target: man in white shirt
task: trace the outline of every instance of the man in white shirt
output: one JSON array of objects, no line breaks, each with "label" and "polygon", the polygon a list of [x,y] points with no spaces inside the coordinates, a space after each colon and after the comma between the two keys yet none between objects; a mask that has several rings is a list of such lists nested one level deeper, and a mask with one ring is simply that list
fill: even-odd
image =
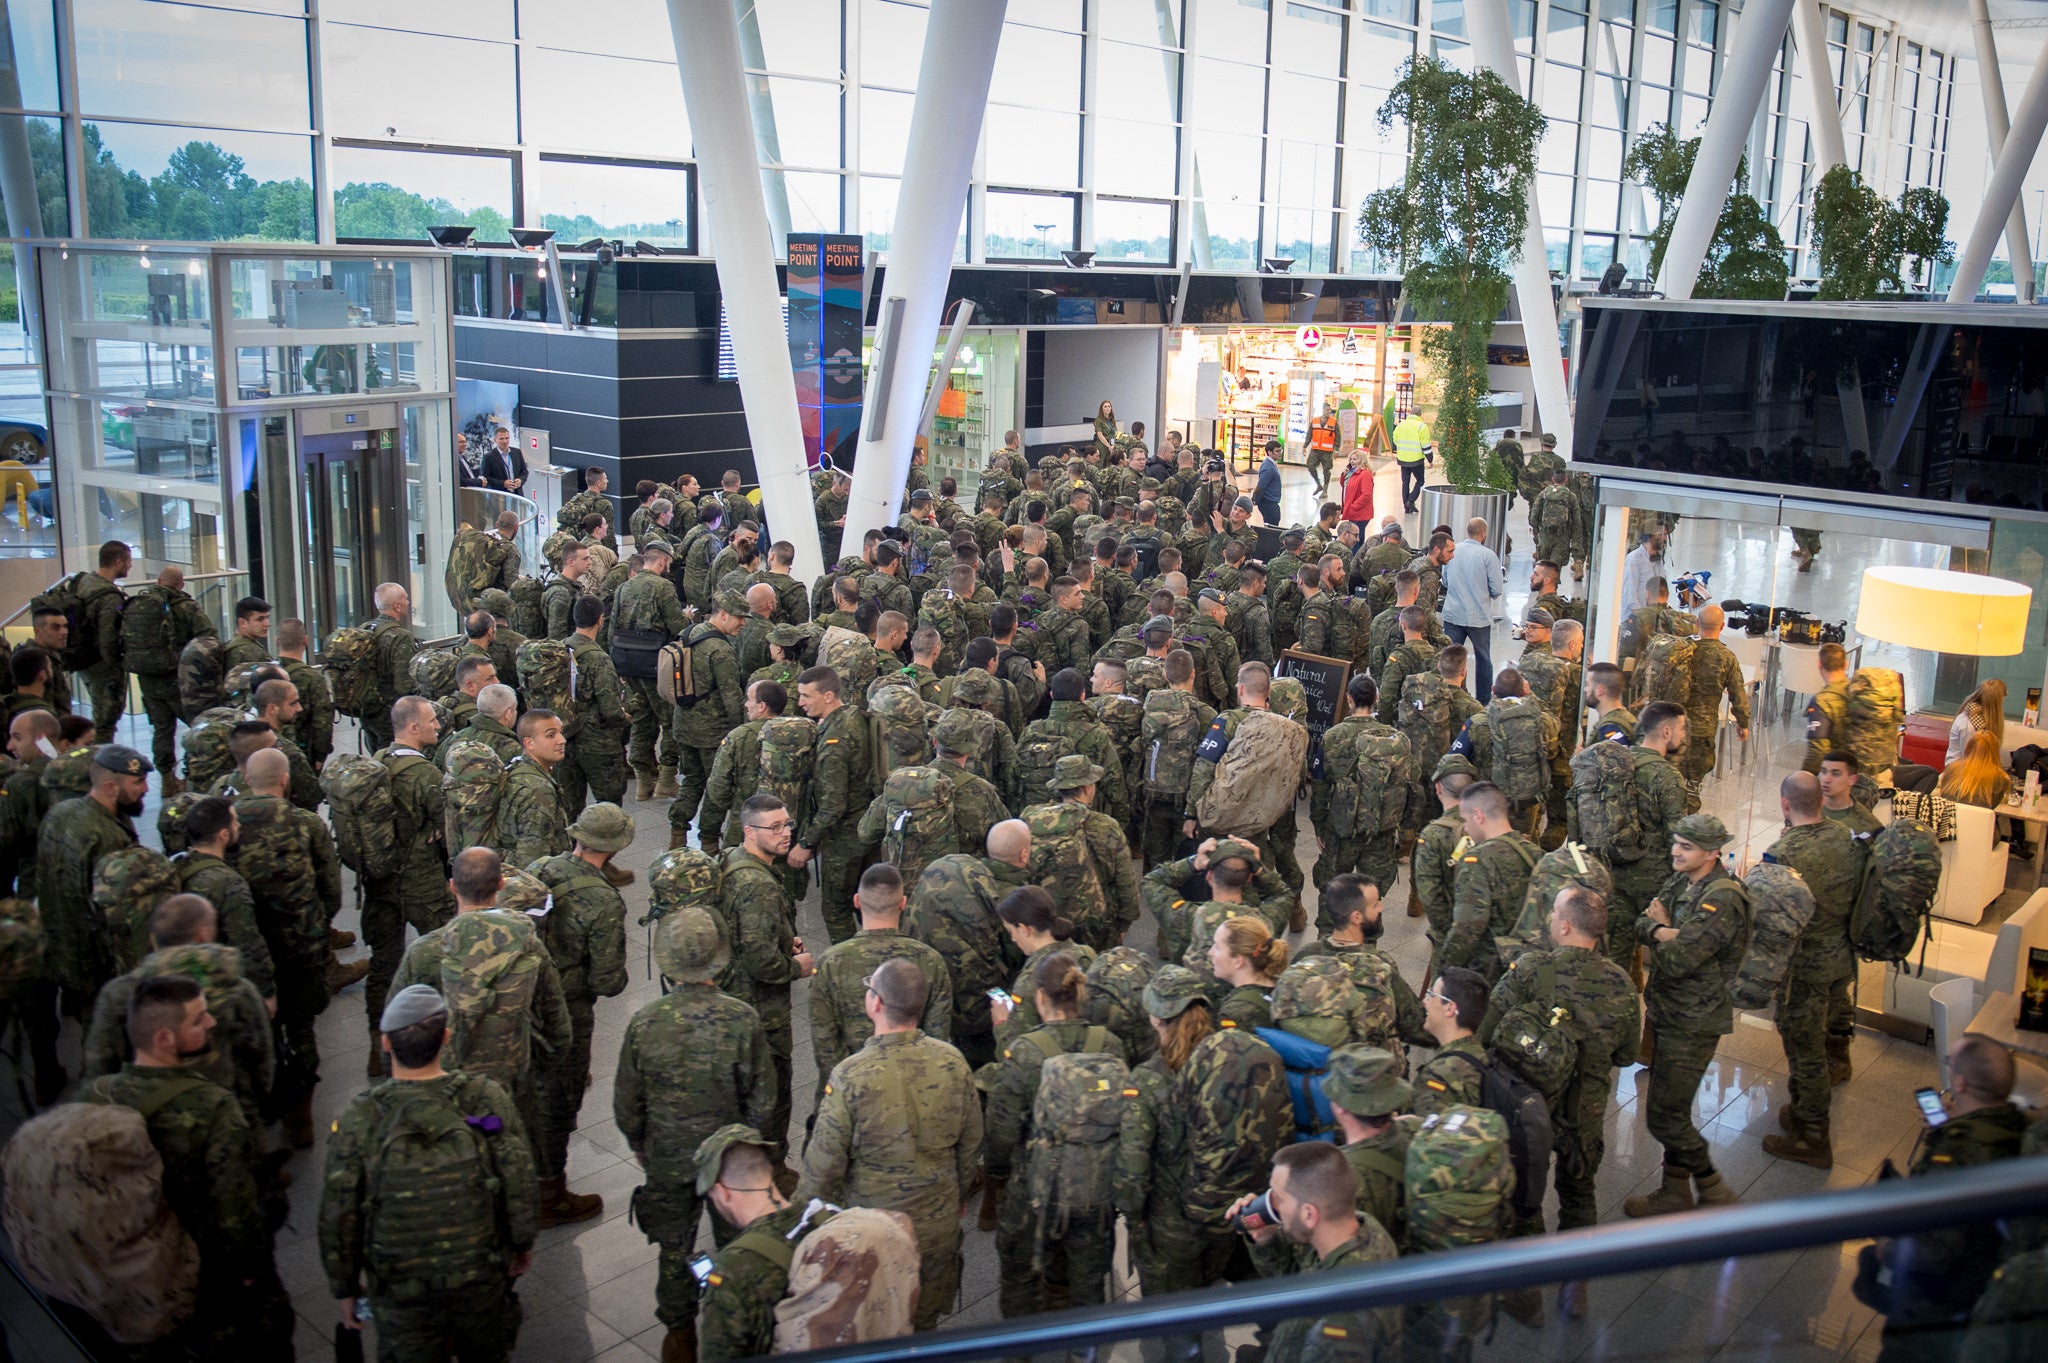
[{"label": "man in white shirt", "polygon": [[1641,531],[1638,547],[1629,552],[1625,559],[1621,593],[1621,610],[1624,616],[1649,604],[1648,585],[1651,578],[1661,573],[1661,560],[1667,532],[1660,526]]}]

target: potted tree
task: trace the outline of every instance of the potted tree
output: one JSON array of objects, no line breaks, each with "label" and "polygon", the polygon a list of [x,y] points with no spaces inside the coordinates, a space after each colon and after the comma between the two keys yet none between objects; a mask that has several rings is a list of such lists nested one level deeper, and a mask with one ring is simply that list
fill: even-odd
[{"label": "potted tree", "polygon": [[1365,245],[1400,260],[1404,292],[1415,321],[1424,323],[1419,346],[1428,367],[1427,388],[1435,398],[1434,435],[1442,461],[1443,482],[1424,485],[1423,523],[1460,525],[1473,514],[1502,525],[1513,480],[1502,460],[1484,444],[1488,340],[1508,300],[1511,270],[1522,250],[1537,149],[1546,121],[1541,111],[1490,70],[1463,72],[1427,56],[1411,58],[1376,116],[1383,133],[1407,125],[1410,153],[1405,181],[1369,195],[1359,218],[1360,238]]}]

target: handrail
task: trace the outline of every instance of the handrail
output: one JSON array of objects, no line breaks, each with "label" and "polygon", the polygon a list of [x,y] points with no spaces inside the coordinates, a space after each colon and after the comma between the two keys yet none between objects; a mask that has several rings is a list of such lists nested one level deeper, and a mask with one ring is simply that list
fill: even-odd
[{"label": "handrail", "polygon": [[1029,1316],[995,1324],[801,1354],[816,1363],[916,1359],[919,1363],[1033,1355],[1085,1348],[1108,1341],[1195,1334],[1246,1324],[1394,1306],[1680,1265],[2048,1212],[2048,1156],[2033,1156],[1932,1177],[1895,1179],[1848,1192],[1828,1192],[1505,1241],[1461,1250],[1420,1255],[1365,1267],[1299,1274],[1226,1289],[1179,1293],[1128,1303]]},{"label": "handrail", "polygon": [[[53,581],[10,614],[0,620],[0,630],[12,626],[33,606],[35,596],[52,589],[73,574],[65,573]],[[186,584],[212,580],[247,576],[247,569],[226,569],[184,574]],[[154,578],[137,581],[125,581],[117,585],[126,593],[132,593],[154,584]]]}]

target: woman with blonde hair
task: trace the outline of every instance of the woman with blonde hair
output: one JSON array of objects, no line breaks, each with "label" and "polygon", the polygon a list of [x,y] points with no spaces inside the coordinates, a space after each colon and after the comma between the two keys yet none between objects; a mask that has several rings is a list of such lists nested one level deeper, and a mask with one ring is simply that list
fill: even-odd
[{"label": "woman with blonde hair", "polygon": [[2002,805],[2012,788],[2012,780],[2001,759],[1999,737],[1987,729],[1971,736],[1961,759],[1950,763],[1942,773],[1937,788],[1939,794],[1959,803],[1995,809]]},{"label": "woman with blonde hair", "polygon": [[1944,763],[1953,763],[1963,756],[1972,735],[1983,732],[1990,733],[2002,749],[2005,720],[2004,706],[2008,693],[2007,684],[2001,679],[1994,678],[1983,681],[1962,704],[1951,726]]},{"label": "woman with blonde hair", "polygon": [[1251,1030],[1271,1025],[1271,990],[1289,961],[1286,942],[1275,937],[1270,926],[1260,918],[1242,915],[1228,918],[1216,928],[1209,950],[1209,962],[1219,981],[1231,987],[1219,1005],[1220,1026]]}]

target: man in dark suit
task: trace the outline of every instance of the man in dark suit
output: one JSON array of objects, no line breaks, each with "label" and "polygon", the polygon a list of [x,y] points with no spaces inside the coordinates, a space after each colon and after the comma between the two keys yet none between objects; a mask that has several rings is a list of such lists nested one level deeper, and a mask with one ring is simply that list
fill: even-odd
[{"label": "man in dark suit", "polygon": [[487,486],[512,493],[520,492],[527,473],[527,467],[522,453],[512,440],[509,429],[501,425],[493,429],[493,445],[485,454],[483,465],[483,476]]},{"label": "man in dark suit", "polygon": [[466,488],[486,486],[479,464],[469,448],[466,436],[458,432],[455,436],[455,450],[458,466],[459,486]]}]

